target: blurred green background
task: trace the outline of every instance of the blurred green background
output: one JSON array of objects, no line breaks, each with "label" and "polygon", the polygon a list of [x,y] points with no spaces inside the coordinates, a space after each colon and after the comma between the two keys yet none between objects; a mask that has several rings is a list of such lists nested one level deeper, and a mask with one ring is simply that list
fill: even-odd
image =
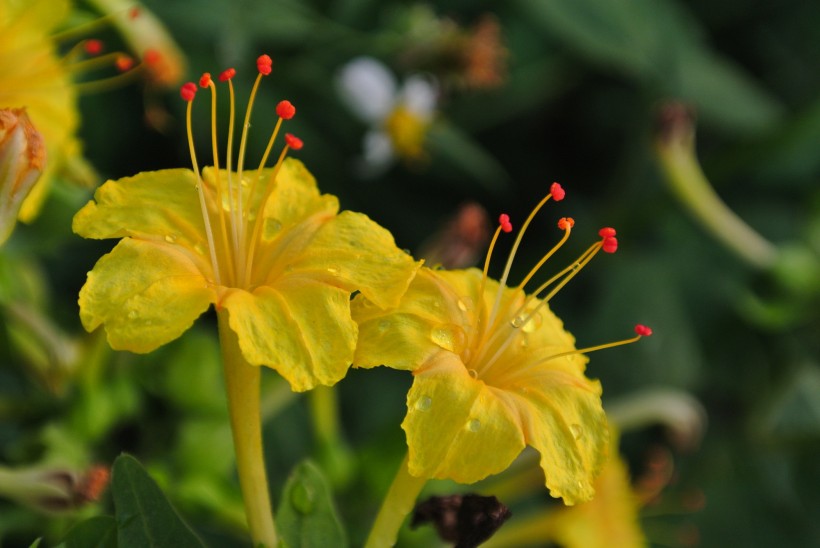
[{"label": "blurred green background", "polygon": [[[235,65],[240,112],[255,74],[254,59],[263,52],[274,57],[274,73],[264,81],[255,107],[248,164],[261,157],[278,100],[289,98],[299,111],[287,128],[306,142],[297,155],[316,176],[322,191],[338,195],[344,208],[364,212],[393,232],[399,246],[415,251],[467,202],[479,202],[493,220],[501,211],[521,220],[555,180],[563,183],[568,198],[537,218],[524,242],[512,279],[517,279],[558,239],[553,222],[563,215],[577,219],[573,236],[556,261],[562,267],[594,241],[600,225],[618,228],[620,251],[597,259],[550,303],[582,347],[627,336],[635,323],[651,324],[656,334],[639,344],[593,354],[587,374],[602,381],[605,403],[652,386],[674,387],[692,393],[708,411],[708,428],[699,446],[682,452],[659,427],[624,434],[623,451],[637,477],[645,466],[647,450],[659,446],[673,449],[675,473],[659,506],[645,508],[643,524],[652,545],[751,546],[819,546],[820,542],[820,284],[820,3],[808,1],[556,0],[413,2],[362,0],[212,0],[144,2],[164,22],[188,58],[189,79]],[[62,364],[27,347],[31,337],[16,331],[19,318],[6,309],[0,343],[0,462],[10,466],[39,462],[108,463],[123,450],[135,454],[159,480],[187,520],[214,546],[243,546],[241,503],[233,478],[233,460],[212,317],[176,342],[146,357],[111,352],[100,337],[82,334],[75,300],[89,268],[113,243],[85,241],[71,234],[70,217],[88,199],[89,191],[62,184],[35,225],[19,227],[0,257],[4,296],[22,295],[80,347],[83,364]],[[360,543],[404,449],[400,424],[410,377],[394,370],[352,371],[338,388],[344,436],[355,457],[353,465],[315,444],[306,397],[289,393],[272,374],[267,379],[267,443],[275,499],[292,465],[313,454],[337,477],[337,498],[353,545]],[[190,164],[184,132],[184,105],[175,91],[163,93],[137,84],[81,98],[85,154],[105,179]],[[336,78],[345,63],[362,54],[380,59],[401,80],[422,72],[436,76],[441,95],[421,160],[395,163],[377,177],[362,178],[356,168],[367,127],[340,98]],[[747,264],[698,223],[665,183],[652,146],[658,109],[667,100],[683,100],[697,112],[697,151],[707,177],[726,204],[786,257],[765,269]],[[480,86],[465,81],[461,42],[487,14],[498,24],[496,83]],[[26,546],[42,533],[52,543],[76,517],[43,518],[0,500],[0,546]],[[194,120],[200,163],[208,163],[207,109],[202,107]],[[704,508],[687,510],[686,494],[703,492]],[[406,540],[424,546],[430,536]]]}]

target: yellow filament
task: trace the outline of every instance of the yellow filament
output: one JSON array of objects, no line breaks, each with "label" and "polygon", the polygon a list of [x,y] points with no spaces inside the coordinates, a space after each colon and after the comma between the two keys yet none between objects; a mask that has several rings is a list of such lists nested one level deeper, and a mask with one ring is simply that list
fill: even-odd
[{"label": "yellow filament", "polygon": [[208,213],[203,188],[204,184],[201,178],[196,157],[193,138],[191,116],[193,100],[189,100],[186,112],[186,127],[190,153],[192,161],[193,170],[197,180],[196,185],[200,203],[209,249],[211,260],[213,266],[216,285],[222,285],[221,281],[218,262],[215,248],[209,214]]},{"label": "yellow filament", "polygon": [[[515,240],[511,251],[508,257],[503,274],[499,282],[499,285],[487,324],[480,334],[478,348],[482,348],[484,344],[486,335],[494,326],[500,303],[513,260],[525,232],[534,217],[544,204],[553,196],[550,192],[539,202],[531,212],[523,224]],[[484,295],[479,295],[482,300]]]},{"label": "yellow filament", "polygon": [[120,74],[103,79],[86,82],[81,82],[75,85],[75,89],[81,93],[94,93],[106,91],[115,88],[120,87],[133,80],[143,71],[144,63],[140,63],[132,68]]},{"label": "yellow filament", "polygon": [[228,235],[226,219],[223,202],[222,183],[220,175],[217,133],[217,90],[215,84],[210,79],[208,83],[211,94],[211,126],[212,148],[215,178],[216,198],[216,205],[219,217],[222,239],[222,244],[226,255],[229,268],[229,274],[232,280],[236,280],[236,274],[234,260],[234,250],[231,249],[228,239]]},{"label": "yellow filament", "polygon": [[561,357],[577,354],[586,354],[595,351],[630,344],[636,342],[642,338],[641,334],[634,337],[619,341],[569,351],[558,353],[537,361],[536,365]]},{"label": "yellow filament", "polygon": [[250,289],[250,277],[256,245],[259,239],[262,225],[262,220],[264,217],[264,211],[268,200],[273,190],[275,181],[277,177],[284,159],[290,147],[286,144],[282,151],[272,172],[269,178],[262,198],[258,206],[258,212],[254,222],[253,232],[249,244],[249,249],[246,261],[245,280],[245,287]]},{"label": "yellow filament", "polygon": [[248,196],[248,210],[251,206],[251,201],[255,193],[258,182],[261,178],[261,173],[266,163],[275,140],[282,124],[283,119],[280,117],[277,122],[269,140],[259,165]]},{"label": "yellow filament", "polygon": [[483,312],[484,304],[484,300],[483,296],[486,285],[491,257],[498,239],[502,230],[501,224],[496,229],[486,254],[483,268],[482,277],[478,293],[478,304],[475,313],[475,322],[473,327],[476,333],[480,326],[480,319]]},{"label": "yellow filament", "polygon": [[[80,73],[107,67],[114,66],[117,60],[123,57],[132,57],[122,52],[111,52],[68,64],[69,70],[74,73]],[[63,61],[68,63],[76,54],[74,50],[82,47],[82,44],[79,44],[63,57]]]},{"label": "yellow filament", "polygon": [[124,14],[124,12],[118,12],[104,15],[86,23],[52,34],[51,39],[55,41],[63,41],[72,40],[87,35],[91,32],[107,26],[111,20]]},{"label": "yellow filament", "polygon": [[530,280],[551,256],[566,242],[570,235],[571,229],[569,226],[565,231],[565,232],[561,240],[546,254],[542,258],[536,265],[527,275],[517,287],[517,289],[523,289]]},{"label": "yellow filament", "polygon": [[231,225],[234,248],[238,255],[239,246],[238,233],[237,231],[239,222],[236,217],[237,209],[235,205],[235,198],[237,189],[234,186],[232,167],[232,154],[235,118],[235,97],[234,90],[231,79],[228,79],[229,92],[230,96],[229,124],[227,148],[226,166],[228,178],[229,208],[231,215]]}]

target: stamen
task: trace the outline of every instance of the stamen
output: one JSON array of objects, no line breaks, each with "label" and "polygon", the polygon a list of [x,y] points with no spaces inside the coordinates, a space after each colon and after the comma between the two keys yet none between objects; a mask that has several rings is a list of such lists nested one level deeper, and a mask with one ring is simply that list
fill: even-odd
[{"label": "stamen", "polygon": [[245,282],[247,288],[250,282],[250,275],[253,263],[255,248],[260,237],[263,215],[266,205],[273,191],[275,182],[288,150],[291,148],[298,150],[302,148],[303,144],[302,140],[290,134],[285,134],[285,141],[286,143],[277,161],[269,178],[263,195],[258,205],[258,213],[255,218],[252,236],[251,235],[249,251],[247,257],[245,273]]},{"label": "stamen", "polygon": [[490,243],[485,259],[483,268],[482,277],[478,293],[478,304],[475,316],[475,321],[472,327],[477,331],[480,323],[484,307],[484,300],[483,296],[488,276],[489,266],[493,251],[501,232],[510,233],[513,228],[508,214],[501,214],[499,217],[499,225],[496,229]]},{"label": "stamen", "polygon": [[133,58],[127,55],[121,54],[116,58],[115,65],[116,69],[121,72],[125,72],[129,70],[134,67],[134,62]]},{"label": "stamen", "polygon": [[520,283],[517,287],[517,289],[523,289],[531,279],[545,263],[568,239],[571,233],[571,229],[574,225],[574,219],[564,217],[559,220],[558,225],[559,228],[565,231],[564,235],[558,243],[548,252],[540,260],[530,271]]},{"label": "stamen", "polygon": [[231,228],[234,250],[239,249],[239,237],[238,233],[239,219],[237,216],[238,208],[236,205],[236,200],[241,199],[237,194],[233,179],[233,159],[232,154],[234,134],[235,118],[235,95],[232,80],[236,73],[236,69],[228,68],[219,75],[219,81],[228,83],[229,91],[229,123],[227,143],[226,167],[228,182],[228,197],[229,209],[231,216]]},{"label": "stamen", "polygon": [[205,72],[200,78],[199,83],[201,87],[208,87],[211,92],[211,132],[216,194],[216,198],[215,202],[218,213],[222,238],[222,243],[227,259],[230,276],[232,280],[236,280],[236,270],[234,258],[235,252],[231,247],[229,243],[226,217],[224,207],[221,176],[220,172],[217,133],[217,90],[215,85],[212,80],[210,73]]},{"label": "stamen", "polygon": [[258,182],[261,178],[261,173],[266,163],[281,126],[283,120],[289,120],[295,115],[296,109],[289,101],[283,100],[276,106],[276,112],[279,117],[266,147],[259,165],[257,169],[257,173],[248,196],[249,203],[255,194]]},{"label": "stamen", "polygon": [[564,352],[552,355],[536,362],[537,365],[561,357],[578,354],[585,354],[603,349],[616,347],[636,342],[645,336],[650,336],[652,333],[652,329],[644,325],[639,324],[634,327],[636,335],[634,337],[618,341]]},{"label": "stamen", "polygon": [[[547,201],[553,197],[553,190],[555,193],[555,198],[557,202],[565,197],[565,192],[559,183],[553,182],[550,188],[550,193],[545,196],[535,207],[531,212],[523,224],[521,229],[517,236],[507,261],[501,278],[499,284],[492,310],[485,331],[493,326],[498,312],[500,303],[516,252],[527,229],[534,217]],[[482,333],[480,347],[484,339],[484,333]]]},{"label": "stamen", "polygon": [[196,188],[198,193],[212,264],[214,269],[215,281],[217,285],[221,285],[221,281],[220,276],[210,219],[207,209],[203,188],[203,182],[201,178],[195,152],[191,119],[193,100],[196,94],[197,88],[193,82],[188,82],[181,87],[180,92],[181,97],[187,102],[186,117],[186,127],[190,154],[194,173],[197,179]]}]

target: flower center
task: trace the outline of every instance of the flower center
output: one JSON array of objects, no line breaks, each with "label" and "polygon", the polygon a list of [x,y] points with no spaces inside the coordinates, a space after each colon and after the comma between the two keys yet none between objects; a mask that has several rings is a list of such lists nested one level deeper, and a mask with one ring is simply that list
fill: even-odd
[{"label": "flower center", "polygon": [[423,154],[423,145],[426,132],[430,124],[427,120],[414,113],[403,104],[399,104],[390,114],[385,121],[385,129],[390,137],[397,155],[408,160],[419,159]]},{"label": "flower center", "polygon": [[[616,230],[608,227],[599,230],[600,240],[594,243],[574,261],[543,283],[528,295],[525,287],[569,237],[575,221],[567,217],[558,220],[558,227],[565,232],[559,242],[543,256],[516,287],[508,288],[507,283],[514,258],[527,229],[537,213],[550,200],[559,201],[564,198],[565,192],[559,183],[553,183],[548,194],[536,205],[524,222],[514,242],[489,310],[485,311],[485,293],[491,256],[500,234],[512,232],[513,228],[508,215],[502,214],[486,255],[478,295],[479,299],[473,327],[474,343],[470,352],[468,369],[479,377],[487,375],[499,359],[521,333],[532,332],[540,326],[541,312],[558,292],[587,265],[598,252],[613,253],[617,250]],[[634,342],[644,336],[651,334],[651,329],[640,325],[636,329],[636,337],[592,347],[576,349],[547,356],[534,362],[534,366],[559,357],[588,352]],[[502,302],[507,292],[507,304]]]},{"label": "flower center", "polygon": [[[288,101],[281,101],[276,108],[278,119],[261,160],[253,175],[245,176],[244,161],[250,120],[256,95],[262,78],[270,74],[273,60],[264,54],[257,59],[258,73],[248,100],[239,146],[238,163],[234,172],[233,152],[235,117],[235,95],[232,80],[236,73],[232,67],[222,72],[218,79],[228,86],[230,110],[224,172],[220,168],[217,138],[217,88],[209,73],[203,73],[198,86],[211,90],[211,135],[214,164],[213,189],[203,183],[196,156],[192,128],[192,104],[198,88],[193,82],[185,83],[179,92],[187,103],[186,125],[193,170],[197,179],[197,190],[208,243],[215,284],[220,286],[250,288],[254,257],[264,221],[263,210],[275,187],[276,178],[288,151],[302,149],[302,141],[293,135],[285,134],[285,144],[266,180],[262,173],[284,120],[290,120],[296,113],[295,107]],[[216,204],[211,209],[208,203]]]}]

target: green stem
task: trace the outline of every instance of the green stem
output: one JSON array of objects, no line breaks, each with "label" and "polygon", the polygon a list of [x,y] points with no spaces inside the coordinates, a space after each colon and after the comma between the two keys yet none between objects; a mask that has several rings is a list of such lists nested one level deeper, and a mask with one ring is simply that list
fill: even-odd
[{"label": "green stem", "polygon": [[254,546],[276,547],[278,542],[268,488],[263,451],[260,412],[260,386],[261,372],[259,367],[249,364],[243,356],[236,336],[228,324],[228,311],[224,309],[218,311],[218,321],[230,417],[236,456],[238,474],[251,536]]},{"label": "green stem", "polygon": [[387,495],[383,502],[364,548],[384,548],[394,546],[400,529],[406,517],[413,509],[415,502],[427,479],[411,476],[408,470],[408,457],[405,457],[391,485]]},{"label": "green stem", "polygon": [[694,126],[690,117],[673,109],[680,109],[679,105],[673,104],[667,107],[672,114],[667,117],[660,136],[656,140],[656,152],[665,176],[672,189],[678,197],[711,233],[739,256],[755,267],[763,269],[771,268],[777,259],[778,249],[742,220],[720,199],[703,172],[696,156],[694,142]]}]

